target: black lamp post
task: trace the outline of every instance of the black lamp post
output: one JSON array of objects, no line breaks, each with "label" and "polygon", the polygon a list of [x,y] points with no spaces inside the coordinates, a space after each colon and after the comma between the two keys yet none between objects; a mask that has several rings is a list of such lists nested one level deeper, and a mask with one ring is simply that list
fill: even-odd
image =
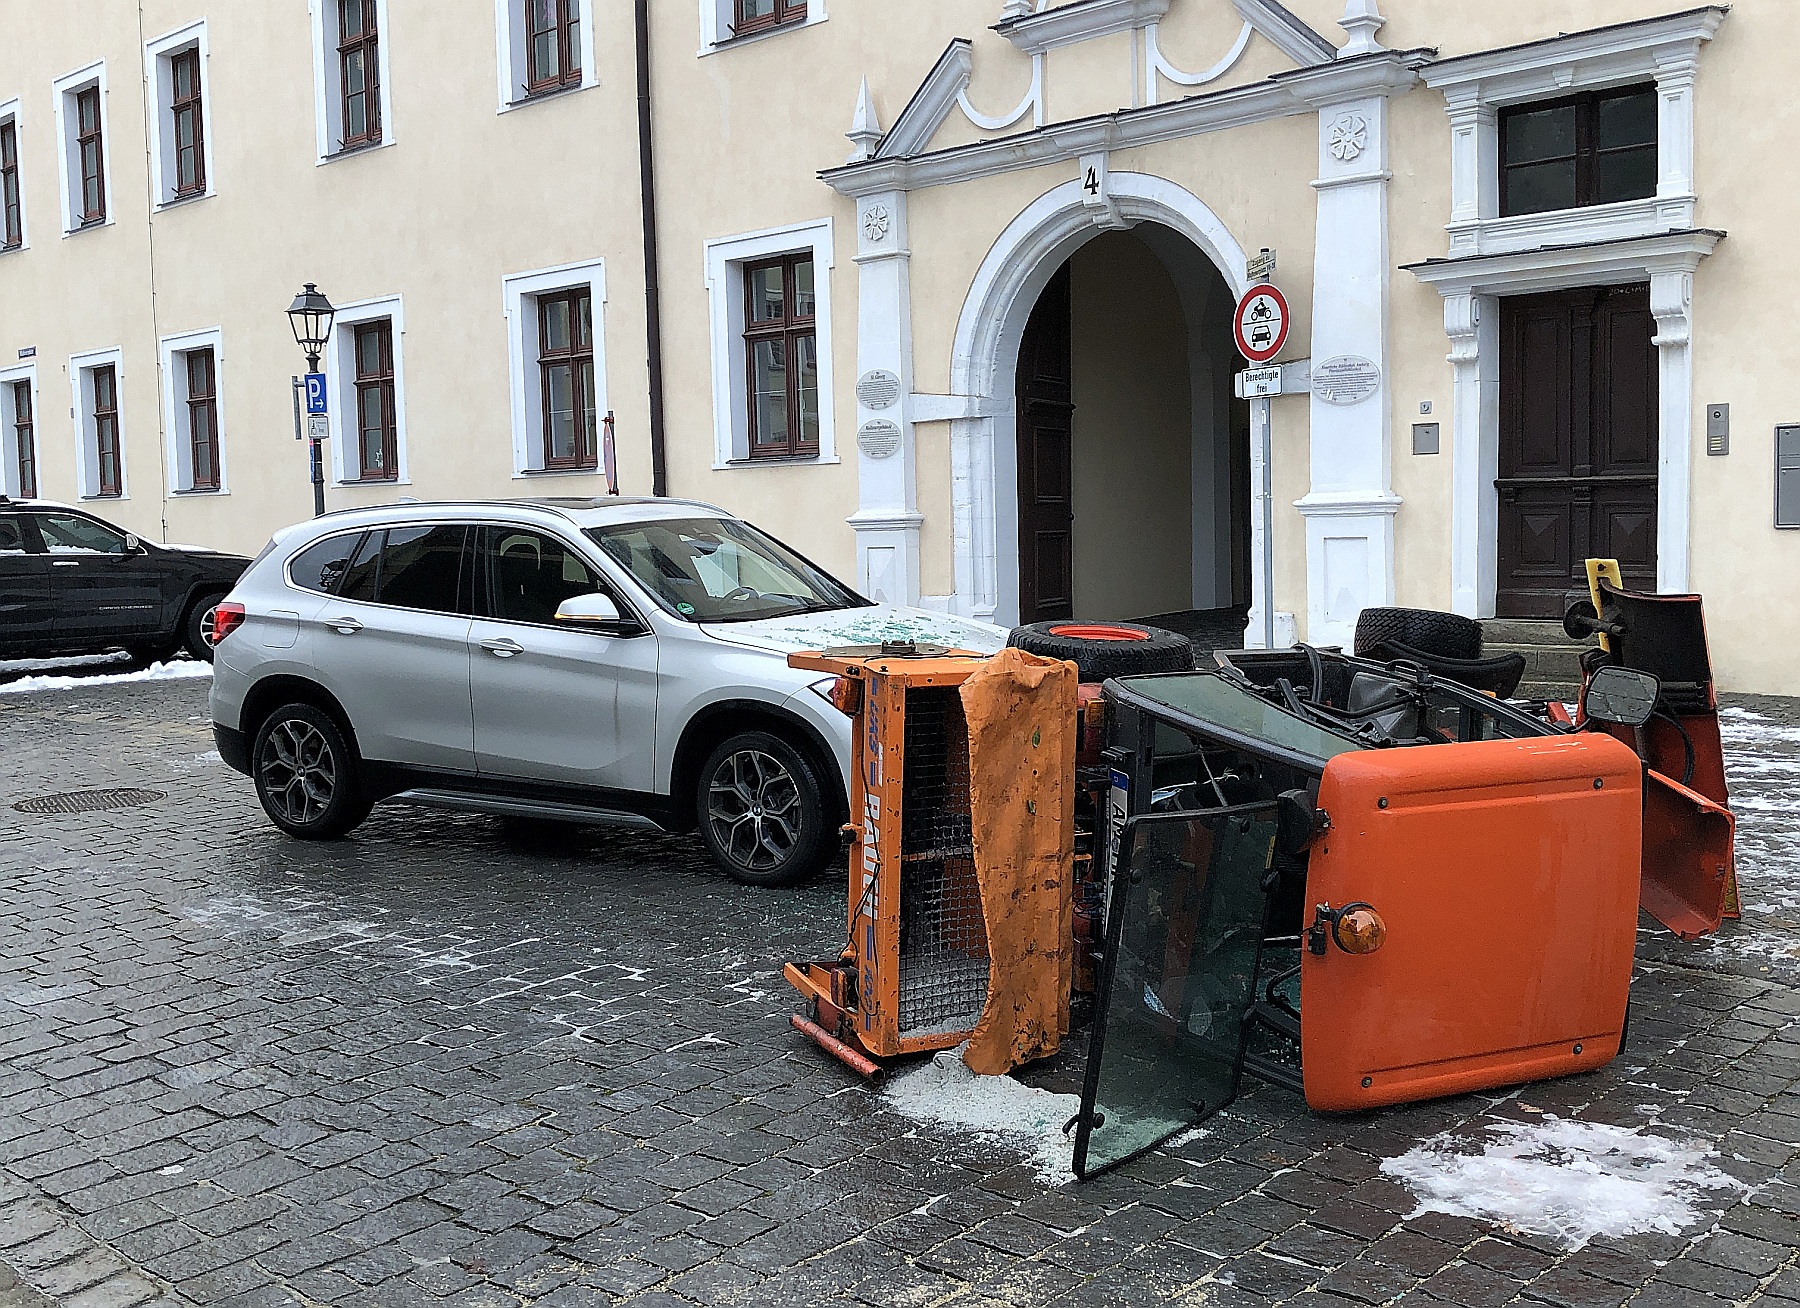
[{"label": "black lamp post", "polygon": [[[307,357],[309,373],[318,373],[321,353],[329,340],[335,310],[326,296],[310,281],[296,297],[287,311],[295,340]],[[310,439],[311,479],[313,484],[315,516],[324,514],[325,508],[321,439],[313,435]]]}]

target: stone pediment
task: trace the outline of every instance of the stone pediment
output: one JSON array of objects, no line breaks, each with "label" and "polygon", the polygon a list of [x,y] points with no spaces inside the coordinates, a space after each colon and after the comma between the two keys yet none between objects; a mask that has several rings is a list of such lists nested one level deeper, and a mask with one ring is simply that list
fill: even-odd
[{"label": "stone pediment", "polygon": [[[952,39],[886,132],[881,132],[866,82],[850,137],[858,146],[850,162],[905,159],[934,150],[1129,109],[1135,109],[1262,80],[1279,73],[1322,65],[1340,56],[1338,48],[1277,0],[1078,0],[1056,5],[1040,0],[1008,0],[990,37]],[[1357,51],[1377,49],[1372,32],[1382,24],[1371,0],[1352,0],[1344,24]],[[1015,87],[997,112],[978,107],[981,91],[973,87],[978,65],[995,68],[991,80]],[[1099,70],[1115,59],[1119,66],[1116,79]],[[1029,79],[1021,98],[1015,89],[1028,68]],[[1129,85],[1129,99],[1115,92]],[[1102,87],[1115,88],[1110,101]]]}]

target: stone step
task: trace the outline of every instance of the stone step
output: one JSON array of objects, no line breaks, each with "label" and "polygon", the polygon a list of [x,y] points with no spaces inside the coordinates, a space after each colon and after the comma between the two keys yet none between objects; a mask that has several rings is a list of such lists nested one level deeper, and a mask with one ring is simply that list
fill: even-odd
[{"label": "stone step", "polygon": [[1574,642],[1565,632],[1560,621],[1549,620],[1501,619],[1483,619],[1484,647],[1499,645],[1513,646],[1536,645],[1588,647],[1592,642]]},{"label": "stone step", "polygon": [[1489,657],[1509,653],[1523,654],[1526,661],[1525,681],[1566,684],[1577,684],[1581,676],[1580,658],[1584,647],[1568,644],[1559,647],[1545,645],[1504,643],[1488,641],[1483,644],[1483,655]]}]

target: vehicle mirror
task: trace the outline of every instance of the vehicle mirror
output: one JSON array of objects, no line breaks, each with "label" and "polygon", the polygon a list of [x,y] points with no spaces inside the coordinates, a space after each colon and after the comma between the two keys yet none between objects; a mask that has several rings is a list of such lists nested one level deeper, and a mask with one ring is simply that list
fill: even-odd
[{"label": "vehicle mirror", "polygon": [[131,555],[141,554],[146,552],[140,538],[134,534],[126,534],[124,544],[125,553]]},{"label": "vehicle mirror", "polygon": [[618,624],[621,620],[621,614],[616,604],[609,596],[599,593],[590,593],[569,597],[560,604],[555,615],[557,621],[579,624]]},{"label": "vehicle mirror", "polygon": [[1586,690],[1584,703],[1587,717],[1604,722],[1633,727],[1643,726],[1653,714],[1660,694],[1660,680],[1650,673],[1610,665],[1599,668],[1593,673]]}]

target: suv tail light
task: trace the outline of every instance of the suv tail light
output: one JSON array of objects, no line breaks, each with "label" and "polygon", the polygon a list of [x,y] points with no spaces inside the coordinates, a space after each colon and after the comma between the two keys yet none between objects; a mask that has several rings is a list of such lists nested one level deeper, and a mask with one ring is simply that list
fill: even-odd
[{"label": "suv tail light", "polygon": [[212,628],[209,642],[216,647],[232,632],[244,623],[246,616],[246,608],[243,604],[225,602],[217,605],[212,614]]}]

